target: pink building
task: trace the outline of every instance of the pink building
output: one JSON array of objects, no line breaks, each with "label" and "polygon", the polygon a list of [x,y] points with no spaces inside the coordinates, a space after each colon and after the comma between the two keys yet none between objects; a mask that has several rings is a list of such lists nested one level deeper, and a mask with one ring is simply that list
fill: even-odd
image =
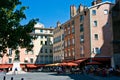
[{"label": "pink building", "polygon": [[[65,47],[64,52],[65,56],[65,60],[69,61],[70,60],[82,59],[84,58],[88,59],[88,58],[93,61],[98,61],[106,64],[106,63],[110,65],[111,63],[111,59],[113,52],[113,50],[111,42],[113,38],[112,31],[112,21],[111,23],[112,18],[110,13],[109,12],[113,6],[114,5],[110,2],[106,1],[107,2],[102,2],[102,0],[92,1],[92,6],[88,7],[83,7],[85,6],[80,5],[78,9],[76,11],[76,7],[74,5],[70,7],[71,11],[71,16],[70,20],[69,20],[62,25],[66,25],[64,27],[65,39],[64,37]],[[74,33],[72,33],[73,27],[74,29]],[[73,21],[74,23],[74,24],[72,23]]]}]

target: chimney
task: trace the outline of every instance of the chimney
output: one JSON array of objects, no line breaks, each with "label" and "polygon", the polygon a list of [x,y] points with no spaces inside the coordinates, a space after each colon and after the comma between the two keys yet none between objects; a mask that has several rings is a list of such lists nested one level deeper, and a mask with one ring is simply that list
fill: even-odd
[{"label": "chimney", "polygon": [[97,4],[96,0],[95,0],[92,2],[92,6]]},{"label": "chimney", "polygon": [[81,3],[78,8],[77,13],[79,13],[83,11],[84,9],[84,5],[83,7]]},{"label": "chimney", "polygon": [[61,24],[58,20],[57,25],[58,28]]},{"label": "chimney", "polygon": [[120,2],[120,0],[116,0],[115,2],[118,3],[116,2]]},{"label": "chimney", "polygon": [[103,1],[101,0],[96,0],[97,4],[101,3]]},{"label": "chimney", "polygon": [[95,0],[92,2],[92,6],[98,4],[102,2],[102,0]]},{"label": "chimney", "polygon": [[70,18],[74,17],[76,14],[76,7],[73,5],[71,5],[70,8]]}]

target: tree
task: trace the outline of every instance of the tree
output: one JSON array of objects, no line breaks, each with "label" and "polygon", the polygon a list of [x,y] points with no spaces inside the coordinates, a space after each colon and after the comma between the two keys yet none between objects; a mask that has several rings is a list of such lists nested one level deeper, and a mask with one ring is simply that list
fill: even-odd
[{"label": "tree", "polygon": [[30,20],[27,24],[23,25],[21,23],[22,20],[25,19],[26,19],[26,14],[25,16],[24,10],[28,9],[28,7],[24,6],[22,6],[22,2],[19,0],[0,0],[0,52],[6,53],[6,48],[12,48],[13,50],[17,50],[18,47],[25,48],[29,50],[32,49],[33,45],[32,43],[31,45],[32,39],[35,39],[34,36],[30,36],[29,32],[30,34],[34,29],[34,24],[37,24],[35,23],[39,20],[38,19],[34,19]]}]

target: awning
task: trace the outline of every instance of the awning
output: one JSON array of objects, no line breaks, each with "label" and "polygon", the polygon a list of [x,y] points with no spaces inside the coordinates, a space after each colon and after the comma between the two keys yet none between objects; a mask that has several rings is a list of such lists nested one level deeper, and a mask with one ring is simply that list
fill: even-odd
[{"label": "awning", "polygon": [[78,64],[71,62],[69,62],[68,61],[67,66],[78,66]]},{"label": "awning", "polygon": [[45,66],[45,64],[26,64],[24,65],[28,68],[37,68]]},{"label": "awning", "polygon": [[94,61],[90,62],[88,62],[87,65],[98,65],[102,64],[102,63]]},{"label": "awning", "polygon": [[34,64],[26,64],[26,67],[29,68],[36,68],[38,67]]},{"label": "awning", "polygon": [[20,64],[21,69],[22,68],[25,68],[26,67],[25,64]]},{"label": "awning", "polygon": [[79,64],[80,64],[80,63],[85,61],[86,60],[88,59],[80,59],[73,62]]},{"label": "awning", "polygon": [[64,62],[59,64],[61,66],[78,66],[78,64],[71,62],[65,62],[67,63]]},{"label": "awning", "polygon": [[44,67],[46,65],[44,64],[36,64],[37,67]]},{"label": "awning", "polygon": [[59,66],[60,63],[55,63],[53,64],[47,64],[44,66]]},{"label": "awning", "polygon": [[103,61],[101,62],[111,61],[111,57],[96,57],[91,59],[94,61],[98,61],[100,62]]},{"label": "awning", "polygon": [[0,64],[0,69],[11,68],[12,68],[13,64]]},{"label": "awning", "polygon": [[58,65],[63,66],[67,66],[67,63],[65,62],[61,63]]}]

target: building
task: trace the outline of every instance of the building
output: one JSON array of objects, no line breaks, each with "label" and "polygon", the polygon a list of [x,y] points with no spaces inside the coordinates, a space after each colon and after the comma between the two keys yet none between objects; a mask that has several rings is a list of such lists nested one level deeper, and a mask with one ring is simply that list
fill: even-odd
[{"label": "building", "polygon": [[54,63],[58,62],[62,62],[64,59],[64,31],[61,24],[59,23],[61,22],[57,22],[57,25],[53,32],[54,33],[53,36],[54,40],[53,49],[53,61]]},{"label": "building", "polygon": [[[52,63],[53,61],[53,28],[45,28],[43,24],[39,23],[38,23],[34,26],[35,30],[35,31],[31,33],[30,32],[31,36],[35,36],[38,38],[34,40],[33,40],[32,44],[34,44],[34,46],[32,50],[30,51],[26,51],[28,50],[19,48],[18,50],[20,51],[19,55],[19,59],[20,63],[25,64],[45,64]],[[14,63],[15,55],[15,51],[11,50],[13,49],[8,49],[7,52],[9,55],[8,57],[8,55],[4,55],[2,59],[1,57],[0,63],[3,64],[9,64]]]},{"label": "building", "polygon": [[63,25],[65,37],[64,38],[64,47],[65,61],[68,61],[73,60],[86,58],[87,60],[88,58],[92,61],[97,60],[95,61],[99,61],[103,63],[106,62],[109,64],[111,63],[112,52],[113,54],[112,46],[111,42],[113,38],[112,33],[112,24],[111,20],[112,18],[110,13],[109,12],[113,5],[111,2],[105,1],[107,2],[102,2],[102,0],[97,0],[92,2],[92,6],[91,7],[87,7],[80,5],[77,10],[76,8],[73,4],[70,8],[70,20],[66,21]]},{"label": "building", "polygon": [[110,2],[102,2],[102,0],[96,0],[98,1],[93,1],[93,2],[92,6],[88,8],[90,10],[88,11],[89,17],[89,29],[90,27],[89,31],[90,29],[89,33],[90,31],[89,37],[90,35],[90,58],[92,58],[94,60],[102,62],[102,63],[111,65],[111,59],[113,52],[112,44],[111,43],[113,39],[112,24],[112,15],[109,13],[111,9],[114,5]]},{"label": "building", "polygon": [[113,65],[115,68],[115,65],[119,65],[120,67],[120,34],[119,36],[120,32],[120,0],[116,0],[116,4],[115,5],[112,9],[111,14],[112,12],[112,16],[113,28]]}]

